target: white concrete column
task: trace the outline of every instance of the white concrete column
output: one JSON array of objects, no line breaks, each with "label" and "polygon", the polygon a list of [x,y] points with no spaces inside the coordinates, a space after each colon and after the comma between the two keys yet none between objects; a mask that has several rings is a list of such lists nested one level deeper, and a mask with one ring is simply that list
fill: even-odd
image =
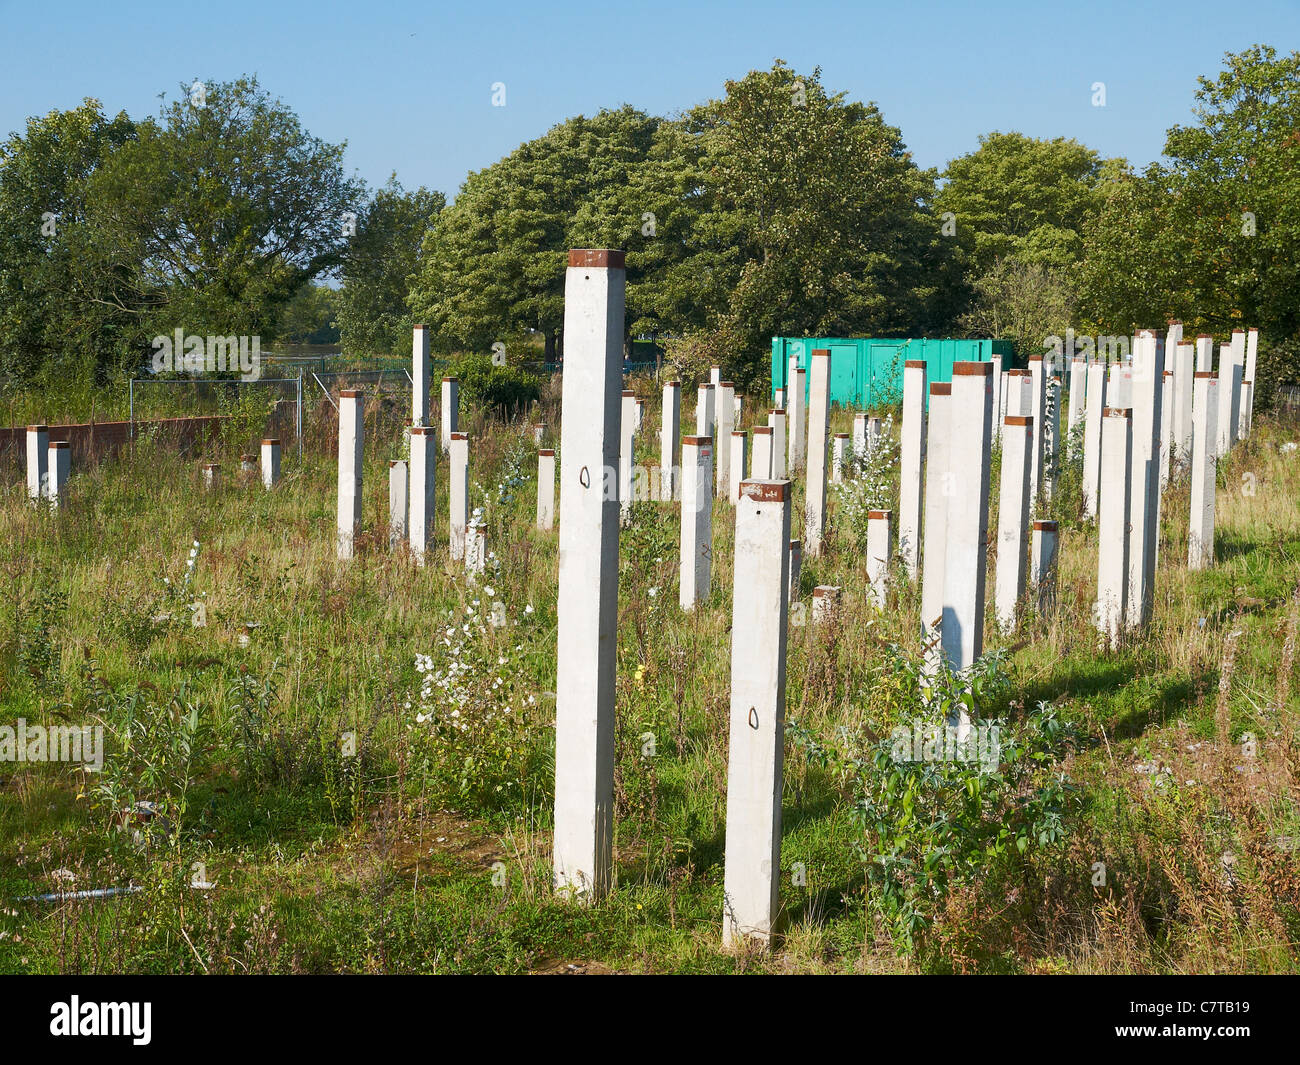
[{"label": "white concrete column", "polygon": [[1253,388],[1256,377],[1258,341],[1258,329],[1252,326],[1247,333],[1245,362],[1243,372],[1243,381],[1250,384],[1244,395],[1244,420],[1245,432],[1241,435],[1249,435],[1253,422]]},{"label": "white concrete column", "polygon": [[[535,423],[532,429],[533,442],[535,446],[540,448],[545,438],[545,423]],[[639,414],[638,416],[638,426],[639,424]],[[638,411],[639,409],[639,400],[638,402]]]},{"label": "white concrete column", "polygon": [[626,255],[621,251],[571,250],[565,288],[565,352],[562,396],[556,712],[554,870],[557,889],[588,901],[607,892],[612,880],[612,842],[619,518],[619,502],[607,481],[618,460],[619,393],[622,381]]},{"label": "white concrete column", "polygon": [[868,449],[868,415],[864,412],[855,412],[854,417],[851,447],[853,464],[856,471],[860,472]]},{"label": "white concrete column", "polygon": [[1060,459],[1063,451],[1060,427],[1060,416],[1063,399],[1062,378],[1058,375],[1052,375],[1047,378],[1044,411],[1045,423],[1043,437],[1043,469],[1042,474],[1045,497],[1049,500],[1054,497],[1060,468]]},{"label": "white concrete column", "polygon": [[887,510],[873,510],[868,512],[866,573],[868,581],[868,600],[880,610],[885,609],[887,599],[889,567],[893,551],[892,534],[892,513]]},{"label": "white concrete column", "polygon": [[818,586],[813,589],[811,618],[814,625],[822,624],[833,620],[839,613],[842,595],[842,589],[837,586]]},{"label": "white concrete column", "polygon": [[220,463],[210,462],[202,465],[202,480],[203,486],[206,491],[213,491],[220,487]]},{"label": "white concrete column", "polygon": [[1233,397],[1240,387],[1240,381],[1232,355],[1231,345],[1225,344],[1220,346],[1219,355],[1218,378],[1219,385],[1218,392],[1219,406],[1216,423],[1216,458],[1223,459],[1232,446],[1232,429],[1235,424]]},{"label": "white concrete column", "polygon": [[435,478],[437,455],[435,441],[435,430],[430,426],[412,426],[410,444],[408,537],[410,553],[421,566],[425,563],[426,553],[433,539],[435,516]]},{"label": "white concrete column", "polygon": [[1032,399],[1032,378],[1029,370],[1013,369],[1006,372],[1006,412],[1005,416],[1032,417],[1033,406]]},{"label": "white concrete column", "polygon": [[639,434],[642,430],[644,418],[645,403],[642,399],[638,398],[635,403],[634,433]]},{"label": "white concrete column", "polygon": [[915,581],[919,570],[922,521],[922,472],[926,454],[926,417],[925,402],[927,386],[927,372],[924,360],[908,360],[904,367],[901,433],[900,438],[900,465],[898,543],[900,556],[911,580]]},{"label": "white concrete column", "polygon": [[743,397],[737,393],[734,400],[735,408],[734,406],[733,426],[738,426],[742,424],[743,404]]},{"label": "white concrete column", "polygon": [[340,561],[354,557],[356,535],[362,520],[363,419],[364,398],[360,390],[341,390],[339,397],[339,424],[337,490],[337,554]]},{"label": "white concrete column", "polygon": [[1045,412],[1047,392],[1047,379],[1042,355],[1029,356],[1028,365],[1031,383],[1031,407],[1028,413],[1033,419],[1034,433],[1031,456],[1030,473],[1030,488],[1031,500],[1037,499],[1039,487],[1043,480],[1044,460],[1044,440],[1046,433]]},{"label": "white concrete column", "polygon": [[680,411],[681,381],[670,381],[663,387],[662,410],[662,424],[660,435],[661,501],[670,502],[677,498],[679,477],[677,459],[677,449],[680,436]]},{"label": "white concrete column", "polygon": [[710,594],[711,583],[713,474],[712,469],[712,441],[706,436],[686,436],[683,441],[683,481],[681,511],[680,563],[680,586],[679,603],[683,610],[693,610],[698,602]]},{"label": "white concrete column", "polygon": [[786,444],[786,410],[779,408],[769,410],[768,425],[773,429],[772,440],[772,479],[781,480],[786,478],[787,449]]},{"label": "white concrete column", "polygon": [[1076,428],[1084,419],[1086,395],[1086,382],[1088,365],[1086,359],[1080,356],[1070,358],[1069,367],[1069,400],[1067,430],[1067,439],[1073,439]]},{"label": "white concrete column", "polygon": [[48,466],[49,444],[48,426],[42,424],[26,426],[26,477],[28,498],[34,506],[40,499],[49,497],[49,470]]},{"label": "white concrete column", "polygon": [[995,615],[998,623],[1006,632],[1014,631],[1017,625],[1018,608],[1025,588],[1025,564],[1030,507],[1029,490],[1029,465],[1032,452],[1033,425],[1031,416],[1008,415],[1004,420],[1000,478],[998,531],[995,579]]},{"label": "white concrete column", "polygon": [[49,441],[47,453],[47,498],[51,510],[64,509],[67,504],[67,486],[70,475],[71,461],[71,450],[69,441]]},{"label": "white concrete column", "polygon": [[1003,383],[1004,370],[1002,356],[998,354],[992,354],[990,360],[993,366],[994,421],[993,435],[995,442],[999,441],[1002,427]]},{"label": "white concrete column", "polygon": [[1195,373],[1213,371],[1213,337],[1209,334],[1199,334],[1196,339],[1195,346]]},{"label": "white concrete column", "polygon": [[1031,537],[1030,586],[1036,595],[1038,612],[1044,616],[1048,614],[1055,602],[1056,594],[1056,571],[1058,536],[1058,523],[1050,520],[1035,520],[1033,524]]},{"label": "white concrete column", "polygon": [[826,517],[827,460],[830,401],[830,349],[816,349],[811,352],[811,373],[809,387],[807,467],[806,483],[804,551],[812,559],[820,556]]},{"label": "white concrete column", "polygon": [[831,483],[838,484],[844,481],[844,473],[849,451],[850,437],[848,433],[839,433],[834,436],[832,446]]},{"label": "white concrete column", "polygon": [[1175,392],[1175,373],[1166,369],[1163,373],[1161,411],[1159,423],[1159,485],[1162,492],[1167,485],[1171,474],[1173,445]]},{"label": "white concrete column", "polygon": [[1009,409],[1009,400],[1011,381],[1009,375],[1012,371],[1004,366],[999,384],[1000,390],[998,413],[996,420],[1000,428],[1006,416],[1010,413],[1019,413]]},{"label": "white concrete column", "polygon": [[241,474],[251,474],[257,471],[258,465],[258,456],[248,453],[241,453],[240,460],[240,470]]},{"label": "white concrete column", "polygon": [[469,519],[468,433],[451,433],[449,473],[449,556],[454,561],[464,560],[466,533]]},{"label": "white concrete column", "polygon": [[1177,346],[1174,355],[1174,387],[1171,468],[1175,470],[1186,469],[1190,461],[1193,428],[1192,411],[1195,346],[1189,341],[1180,341]]},{"label": "white concrete column", "polygon": [[966,669],[982,654],[987,554],[987,529],[993,399],[991,365],[981,361],[958,361],[953,364],[949,463],[954,475],[947,510],[947,543],[944,566],[944,596],[941,634],[943,651],[952,669]]},{"label": "white concrete column", "polygon": [[630,519],[633,500],[633,469],[635,462],[636,392],[624,390],[621,395],[619,446],[618,487],[621,520],[626,524]]},{"label": "white concrete column", "polygon": [[1245,376],[1246,337],[1244,329],[1237,328],[1233,332],[1230,343],[1233,365],[1233,392],[1231,404],[1231,420],[1229,426],[1229,448],[1234,447],[1240,438],[1240,417]]},{"label": "white concrete column", "polygon": [[790,575],[788,546],[791,521],[790,482],[745,480],[737,508],[731,643],[731,683],[724,867],[723,942],[726,947],[742,947],[748,940],[768,944],[777,918],[781,864],[785,680]]},{"label": "white concrete column", "polygon": [[712,436],[715,420],[715,413],[716,390],[712,384],[702,384],[698,387],[696,413],[696,436]]},{"label": "white concrete column", "polygon": [[939,632],[942,621],[945,584],[944,571],[948,538],[947,521],[948,503],[955,477],[949,467],[951,416],[951,382],[929,384],[929,404],[927,428],[927,451],[922,571],[921,619],[927,664],[933,667],[941,653]]},{"label": "white concrete column", "polygon": [[465,561],[466,570],[472,580],[475,576],[483,574],[486,569],[487,548],[486,539],[486,529],[474,521],[467,528],[466,536]]},{"label": "white concrete column", "polygon": [[1084,448],[1082,477],[1083,507],[1085,516],[1096,517],[1100,475],[1103,412],[1106,407],[1106,397],[1108,374],[1106,365],[1099,361],[1089,365],[1087,375],[1087,389],[1084,419]]},{"label": "white concrete column", "polygon": [[737,483],[743,478],[743,466],[738,469],[734,479],[732,475],[731,454],[732,450],[731,441],[734,424],[734,383],[724,380],[718,387],[718,404],[716,412],[716,446],[714,452],[716,471],[716,493],[718,498],[729,499],[734,497],[733,480]]},{"label": "white concrete column", "polygon": [[1098,506],[1098,578],[1096,612],[1097,627],[1114,648],[1123,634],[1129,569],[1129,526],[1132,437],[1131,411],[1107,407],[1102,420],[1101,472]]},{"label": "white concrete column", "polygon": [[[722,378],[722,368],[718,365],[712,365],[710,369],[710,384],[716,389],[720,386]],[[717,394],[715,390],[715,398]]]},{"label": "white concrete column", "polygon": [[1117,409],[1131,409],[1132,403],[1132,386],[1133,372],[1131,366],[1120,363],[1115,363],[1109,369],[1109,376],[1107,388],[1107,399],[1110,406]]},{"label": "white concrete column", "polygon": [[1190,514],[1188,544],[1188,568],[1194,570],[1206,568],[1214,563],[1214,544],[1217,464],[1216,459],[1217,420],[1219,408],[1218,391],[1222,383],[1209,371],[1196,373],[1194,382],[1193,415],[1194,424],[1191,463]]},{"label": "white concrete column", "polygon": [[404,460],[389,460],[389,551],[395,550],[407,536],[408,504],[408,462]]},{"label": "white concrete column", "polygon": [[748,450],[748,433],[738,430],[732,430],[729,441],[729,454],[730,483],[728,489],[727,498],[733,506],[739,502],[740,485],[744,479],[747,468]]},{"label": "white concrete column", "polygon": [[761,480],[767,480],[772,479],[771,473],[773,429],[769,426],[754,426],[753,431],[753,437],[750,479]]},{"label": "white concrete column", "polygon": [[1249,435],[1251,414],[1253,406],[1253,381],[1243,380],[1242,384],[1238,422],[1238,439],[1242,439]]},{"label": "white concrete column", "polygon": [[786,397],[786,389],[775,389],[773,392],[773,396],[775,404],[778,407],[784,408]]},{"label": "white concrete column", "polygon": [[1163,341],[1151,330],[1141,330],[1138,335],[1132,361],[1131,462],[1129,536],[1129,571],[1124,621],[1130,628],[1145,627],[1150,619],[1153,601],[1159,524],[1159,430],[1163,392]]},{"label": "white concrete column", "polygon": [[441,446],[444,453],[450,451],[452,434],[458,431],[459,403],[459,380],[454,377],[443,377],[441,385],[441,403],[440,416]]},{"label": "white concrete column", "polygon": [[786,400],[786,406],[789,416],[788,434],[789,440],[788,454],[789,458],[788,469],[793,473],[804,467],[806,457],[807,423],[807,370],[797,367],[797,357],[791,357]]},{"label": "white concrete column", "polygon": [[791,540],[789,544],[790,558],[790,574],[789,597],[791,604],[799,598],[802,562],[802,543],[798,540]]},{"label": "white concrete column", "polygon": [[412,366],[411,374],[412,384],[412,425],[429,425],[429,414],[431,374],[430,359],[430,331],[426,325],[416,324],[413,328]]},{"label": "white concrete column", "polygon": [[549,531],[554,527],[555,479],[555,449],[543,449],[538,451],[538,477],[536,519],[536,527],[543,531]]},{"label": "white concrete column", "polygon": [[261,474],[263,486],[268,490],[274,487],[280,479],[281,457],[281,446],[278,438],[268,438],[261,441]]}]

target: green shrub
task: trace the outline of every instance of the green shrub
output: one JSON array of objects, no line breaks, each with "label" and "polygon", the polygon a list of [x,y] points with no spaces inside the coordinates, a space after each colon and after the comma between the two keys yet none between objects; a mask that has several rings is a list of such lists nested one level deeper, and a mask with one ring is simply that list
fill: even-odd
[{"label": "green shrub", "polygon": [[539,377],[517,367],[493,365],[489,355],[468,355],[452,362],[450,373],[459,379],[462,402],[472,406],[479,406],[507,418],[523,412],[539,398],[541,381]]}]

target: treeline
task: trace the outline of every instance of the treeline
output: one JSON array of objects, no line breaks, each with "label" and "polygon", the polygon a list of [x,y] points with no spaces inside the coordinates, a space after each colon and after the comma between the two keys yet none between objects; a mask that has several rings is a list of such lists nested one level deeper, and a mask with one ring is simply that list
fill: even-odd
[{"label": "treeline", "polygon": [[1187,331],[1223,334],[1244,323],[1261,328],[1269,373],[1293,376],[1300,322],[1300,55],[1258,46],[1227,58],[1218,76],[1198,79],[1192,124],[1168,130],[1163,161],[1140,172],[1074,141],[993,132],[941,171],[920,168],[877,108],[826,89],[818,69],[802,75],[782,63],[726,84],[724,94],[669,120],[625,106],[566,121],[466,179],[450,207],[441,193],[389,184],[373,192],[343,171],[343,147],[311,138],[292,111],[249,80],[193,87],[151,119],[108,118],[97,102],[32,120],[0,146],[0,372],[32,379],[51,372],[108,375],[140,364],[152,336],[174,331],[301,338],[338,330],[345,350],[361,354],[406,353],[413,321],[429,323],[441,350],[488,350],[495,341],[534,343],[549,358],[562,352],[564,255],[571,246],[628,249],[628,335],[657,337],[686,374],[721,361],[739,381],[763,378],[773,335],[947,335],[1008,337],[1024,356],[1067,328],[1110,336],[1180,317]]}]

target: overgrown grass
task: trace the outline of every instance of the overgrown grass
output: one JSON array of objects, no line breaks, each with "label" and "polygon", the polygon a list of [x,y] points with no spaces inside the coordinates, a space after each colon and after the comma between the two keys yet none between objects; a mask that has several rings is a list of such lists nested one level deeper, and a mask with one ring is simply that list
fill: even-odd
[{"label": "overgrown grass", "polygon": [[[1115,654],[1100,652],[1091,621],[1097,544],[1074,504],[1078,477],[1066,470],[1050,513],[1062,522],[1058,606],[1046,617],[1027,607],[1020,632],[997,634],[990,616],[988,649],[1007,652],[1007,679],[978,710],[1022,729],[1045,702],[1073,734],[1006,794],[1061,776],[1075,790],[1061,839],[987,854],[963,834],[963,867],[948,872],[915,937],[902,940],[867,865],[887,841],[863,814],[863,795],[880,796],[878,768],[863,759],[830,765],[793,740],[786,748],[781,939],[771,956],[720,951],[729,671],[732,508],[715,507],[714,594],[689,616],[677,610],[677,507],[639,504],[622,542],[616,793],[617,890],[591,909],[552,899],[549,858],[553,748],[556,536],[534,531],[530,423],[560,424],[553,382],[530,417],[508,425],[470,413],[472,504],[484,507],[493,567],[474,585],[446,559],[446,472],[438,468],[438,547],[426,568],[387,550],[387,461],[403,454],[401,410],[375,399],[366,413],[365,532],[350,564],[334,558],[336,420],[326,403],[310,417],[301,465],[286,447],[283,482],[271,493],[238,473],[239,440],[183,459],[143,439],[133,454],[75,474],[64,513],[33,512],[16,477],[0,494],[0,724],[106,724],[109,763],[99,778],[59,765],[0,763],[0,972],[767,971],[1100,972],[1293,971],[1300,925],[1297,700],[1292,694],[1300,569],[1300,456],[1278,450],[1300,431],[1265,419],[1221,468],[1216,568],[1196,574],[1185,570],[1187,490],[1176,482],[1166,493],[1154,622]],[[919,651],[916,590],[899,578],[883,613],[866,604],[863,552],[834,530],[824,557],[804,560],[803,600],[817,583],[844,588],[843,612],[827,627],[792,626],[786,712],[806,737],[862,750],[923,711],[896,665]],[[132,884],[143,890],[89,902],[15,902],[22,896]],[[657,388],[635,381],[649,404],[640,457],[657,462]],[[212,495],[199,489],[198,459],[221,460],[226,482]],[[802,487],[796,487],[794,528],[802,527]]]}]

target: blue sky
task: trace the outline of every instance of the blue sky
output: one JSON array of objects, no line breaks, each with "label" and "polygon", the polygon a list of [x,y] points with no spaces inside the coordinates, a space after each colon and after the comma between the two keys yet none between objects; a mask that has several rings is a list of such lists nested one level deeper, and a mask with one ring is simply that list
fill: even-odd
[{"label": "blue sky", "polygon": [[[330,142],[348,141],[347,164],[374,186],[394,171],[408,188],[423,184],[453,195],[468,171],[486,166],[567,117],[625,103],[666,115],[720,94],[725,81],[783,58],[801,72],[820,65],[827,88],[878,103],[923,166],[938,166],[976,147],[979,134],[996,129],[1077,138],[1106,155],[1122,155],[1141,166],[1160,155],[1168,126],[1190,120],[1197,75],[1218,72],[1222,55],[1262,41],[1286,52],[1300,47],[1300,4],[1293,0],[1234,3],[995,2],[709,2],[608,3],[495,0],[464,4],[213,0],[199,3],[42,3],[0,0],[0,136],[23,126],[26,116],[78,105],[85,95],[137,117],[157,111],[160,91],[172,97],[196,78],[226,80],[247,72],[296,110],[310,132]],[[1107,106],[1092,106],[1092,84],[1105,82]],[[506,85],[506,107],[491,106],[494,82]]]}]

